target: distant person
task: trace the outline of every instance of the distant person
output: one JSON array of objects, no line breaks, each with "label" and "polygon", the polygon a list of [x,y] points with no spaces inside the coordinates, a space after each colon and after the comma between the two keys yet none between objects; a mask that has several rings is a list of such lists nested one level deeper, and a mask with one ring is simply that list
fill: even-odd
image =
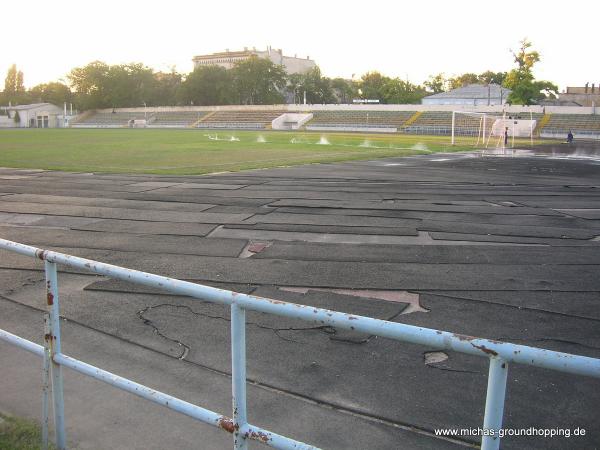
[{"label": "distant person", "polygon": [[567,137],[567,142],[568,144],[572,144],[573,142],[574,137],[571,130],[569,130]]},{"label": "distant person", "polygon": [[508,127],[505,127],[504,136],[504,142],[505,148],[508,144]]}]

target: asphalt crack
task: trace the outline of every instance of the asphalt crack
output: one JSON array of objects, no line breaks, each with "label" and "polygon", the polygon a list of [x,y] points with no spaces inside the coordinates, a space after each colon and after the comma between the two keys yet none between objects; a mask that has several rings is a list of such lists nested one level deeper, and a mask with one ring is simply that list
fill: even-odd
[{"label": "asphalt crack", "polygon": [[[230,322],[230,318],[219,315],[214,315],[196,311],[186,305],[179,305],[171,303],[162,303],[148,306],[138,311],[137,316],[144,324],[152,328],[153,333],[181,348],[181,352],[176,358],[182,360],[186,359],[192,347],[177,339],[169,336],[153,321],[145,315],[154,309],[167,308],[184,309],[195,316],[227,322]],[[294,331],[318,331],[328,335],[331,341],[360,345],[365,344],[378,336],[370,335],[363,339],[355,339],[337,336],[338,329],[329,325],[324,325],[308,327],[274,327],[248,321],[246,325],[258,328],[272,331],[276,336],[284,341],[301,344],[309,344],[306,342],[284,336],[280,333]],[[391,321],[401,315],[404,309],[404,307],[385,320]]]}]

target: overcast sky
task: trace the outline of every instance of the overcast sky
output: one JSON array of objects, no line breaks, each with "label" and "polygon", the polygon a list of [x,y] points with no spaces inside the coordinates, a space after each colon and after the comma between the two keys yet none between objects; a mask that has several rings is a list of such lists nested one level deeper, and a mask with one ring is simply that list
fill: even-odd
[{"label": "overcast sky", "polygon": [[412,2],[371,0],[367,1],[308,0],[293,2],[264,0],[244,1],[120,0],[86,1],[62,0],[57,2],[32,0],[22,1],[2,1],[2,42],[0,46],[0,75],[3,79],[10,64],[15,63],[24,73],[26,87],[63,78],[73,68],[97,60],[109,63],[141,62],[157,70],[167,71],[173,65],[180,72],[187,73],[193,69],[191,58],[196,55],[253,46],[264,50],[267,45],[283,49],[285,55],[311,56],[327,76],[349,78],[373,70],[421,84],[429,75],[443,72],[448,76],[466,72],[507,71],[514,66],[509,49],[517,49],[519,40],[528,36],[543,59],[535,68],[536,78],[554,81],[562,89],[566,86],[582,86],[586,81],[600,83],[600,55],[598,51],[598,19],[600,15],[600,2],[577,0],[558,2],[504,0],[500,2],[468,0]]}]

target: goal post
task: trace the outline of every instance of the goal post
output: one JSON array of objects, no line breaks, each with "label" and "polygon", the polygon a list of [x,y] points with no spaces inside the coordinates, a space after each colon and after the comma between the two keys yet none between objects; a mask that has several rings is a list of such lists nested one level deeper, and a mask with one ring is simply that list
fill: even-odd
[{"label": "goal post", "polygon": [[459,139],[463,143],[467,143],[476,146],[480,144],[485,144],[491,135],[493,126],[496,120],[502,116],[487,113],[460,111],[452,111],[451,139],[451,144],[455,145]]},{"label": "goal post", "polygon": [[466,145],[471,145],[475,147],[487,148],[491,145],[498,148],[503,148],[507,146],[515,147],[515,139],[524,138],[530,140],[530,145],[533,145],[533,136],[536,122],[533,118],[532,114],[528,113],[509,115],[506,113],[489,113],[470,111],[452,111],[451,144],[455,145],[458,143]]}]

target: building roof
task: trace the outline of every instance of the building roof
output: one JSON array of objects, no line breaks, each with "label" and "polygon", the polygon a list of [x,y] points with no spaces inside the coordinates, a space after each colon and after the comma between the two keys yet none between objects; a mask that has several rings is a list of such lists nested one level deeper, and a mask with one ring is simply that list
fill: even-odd
[{"label": "building roof", "polygon": [[35,103],[33,104],[21,105],[6,107],[7,110],[14,111],[25,110],[34,109],[42,107],[49,107],[47,106],[58,107],[50,103]]},{"label": "building roof", "polygon": [[495,84],[484,85],[478,84],[469,84],[469,85],[459,88],[425,97],[427,99],[464,99],[462,98],[474,99],[501,98],[507,98],[512,91],[499,85]]},{"label": "building roof", "polygon": [[249,57],[257,54],[256,51],[244,50],[242,51],[232,51],[220,52],[204,55],[198,55],[193,57],[193,60],[208,59],[220,58],[231,57]]}]

